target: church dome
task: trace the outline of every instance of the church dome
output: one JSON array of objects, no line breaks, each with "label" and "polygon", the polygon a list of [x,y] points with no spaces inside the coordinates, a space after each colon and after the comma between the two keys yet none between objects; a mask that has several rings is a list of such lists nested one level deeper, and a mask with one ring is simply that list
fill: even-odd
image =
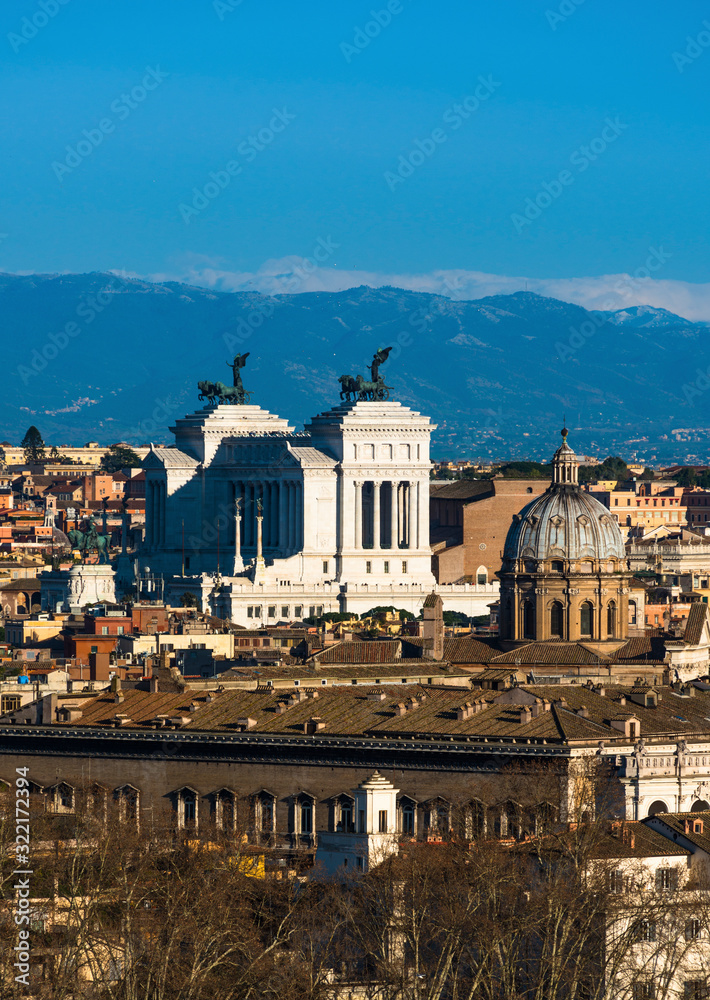
[{"label": "church dome", "polygon": [[[528,569],[519,563],[538,563],[553,559],[562,559],[572,563],[580,560],[605,561],[625,561],[626,555],[622,534],[610,511],[590,494],[582,491],[577,482],[577,458],[566,441],[567,429],[562,431],[563,443],[555,454],[553,461],[553,482],[546,492],[529,503],[516,515],[506,538],[503,556],[503,569]],[[533,572],[536,566],[530,565]]]}]

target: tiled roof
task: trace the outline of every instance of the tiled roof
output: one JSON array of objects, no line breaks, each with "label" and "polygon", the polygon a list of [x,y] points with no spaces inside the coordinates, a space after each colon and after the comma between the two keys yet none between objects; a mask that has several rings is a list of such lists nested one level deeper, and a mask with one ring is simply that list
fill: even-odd
[{"label": "tiled roof", "polygon": [[333,664],[337,663],[350,664],[393,663],[401,658],[401,647],[400,640],[349,641],[342,641],[316,654],[315,657],[320,664]]},{"label": "tiled roof", "polygon": [[686,643],[690,645],[697,645],[700,643],[704,626],[707,619],[708,606],[705,603],[699,602],[691,605],[683,638]]},{"label": "tiled roof", "polygon": [[471,636],[458,636],[445,639],[444,656],[449,662],[457,664],[480,664],[489,662],[496,654],[497,650],[491,644]]},{"label": "tiled roof", "polygon": [[692,852],[680,846],[659,832],[648,827],[642,822],[632,821],[623,823],[616,832],[611,832],[599,838],[592,851],[593,856],[597,858],[635,858],[640,859],[652,857],[688,857]]},{"label": "tiled roof", "polygon": [[[663,824],[673,833],[682,834],[685,839],[710,855],[710,812],[706,811],[678,813],[661,813],[647,819],[644,823],[649,823],[653,820]],[[697,833],[690,831],[685,833],[685,824],[688,819],[693,822],[701,820],[703,824],[703,833]]]},{"label": "tiled roof", "polygon": [[589,649],[580,643],[556,642],[535,642],[495,656],[491,660],[491,664],[512,663],[518,662],[528,664],[561,665],[574,664],[586,665],[591,664],[605,664],[609,662],[608,658]]},{"label": "tiled roof", "polygon": [[464,479],[449,482],[440,486],[432,482],[430,488],[431,499],[459,499],[464,500],[477,498],[486,495],[493,495],[494,489],[491,480],[474,480]]},{"label": "tiled roof", "polygon": [[[82,719],[64,726],[108,725],[119,713],[131,720],[130,726],[144,727],[160,715],[186,717],[185,731],[237,731],[237,719],[249,717],[257,721],[252,733],[302,734],[304,723],[317,714],[325,724],[324,735],[373,736],[438,736],[442,738],[539,741],[555,743],[580,742],[592,746],[624,737],[610,726],[610,720],[621,712],[629,712],[640,720],[640,733],[646,740],[689,737],[696,733],[703,740],[710,738],[710,693],[698,691],[694,698],[679,699],[667,688],[654,688],[663,697],[656,709],[629,702],[621,707],[618,698],[622,693],[630,697],[631,689],[607,688],[606,697],[584,686],[524,686],[513,693],[482,692],[424,685],[320,686],[320,678],[314,675],[313,682],[318,698],[305,697],[279,715],[275,708],[288,698],[288,692],[265,690],[231,690],[217,695],[210,701],[206,692],[157,693],[128,689],[119,704],[110,692],[84,702]],[[457,711],[464,702],[477,702],[485,707],[466,718],[457,718]],[[523,722],[525,706],[516,700],[532,702],[538,698],[538,715]],[[587,717],[577,714],[584,706]],[[376,691],[382,700],[370,697]],[[404,702],[405,712],[396,707]],[[546,712],[543,701],[551,703]]]}]

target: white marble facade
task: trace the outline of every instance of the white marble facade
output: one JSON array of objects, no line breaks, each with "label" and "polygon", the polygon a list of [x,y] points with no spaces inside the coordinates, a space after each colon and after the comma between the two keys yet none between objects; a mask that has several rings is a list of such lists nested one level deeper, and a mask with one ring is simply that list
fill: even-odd
[{"label": "white marble facade", "polygon": [[[139,563],[142,575],[160,579],[166,598],[176,602],[186,590],[201,598],[202,606],[248,626],[298,618],[327,611],[353,610],[362,613],[374,605],[393,604],[417,613],[434,585],[429,538],[430,419],[397,402],[346,402],[313,418],[299,434],[286,421],[256,406],[214,405],[175,422],[175,447],[152,449],[143,464],[146,472],[146,537]],[[473,613],[483,613],[498,587],[461,586],[446,604]]]}]

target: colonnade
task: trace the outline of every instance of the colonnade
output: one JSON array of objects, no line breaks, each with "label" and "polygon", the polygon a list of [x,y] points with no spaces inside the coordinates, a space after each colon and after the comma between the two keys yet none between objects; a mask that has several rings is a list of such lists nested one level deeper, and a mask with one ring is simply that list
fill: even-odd
[{"label": "colonnade", "polygon": [[146,524],[148,535],[147,544],[153,547],[164,546],[166,530],[166,484],[162,482],[148,482],[148,487],[146,499]]},{"label": "colonnade", "polygon": [[396,480],[354,480],[350,486],[355,495],[351,497],[352,502],[344,504],[345,530],[345,542],[357,550],[364,549],[376,551],[383,549],[418,549],[420,542],[420,482]]},{"label": "colonnade", "polygon": [[256,548],[258,501],[261,500],[263,548],[288,552],[298,551],[303,545],[303,482],[284,480],[247,480],[233,482],[233,501],[240,501],[241,525],[241,546],[247,549]]}]

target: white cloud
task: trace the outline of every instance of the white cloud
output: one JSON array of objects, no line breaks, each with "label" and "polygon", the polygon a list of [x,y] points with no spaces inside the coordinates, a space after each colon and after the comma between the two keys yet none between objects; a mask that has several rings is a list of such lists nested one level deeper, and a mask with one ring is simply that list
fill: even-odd
[{"label": "white cloud", "polygon": [[577,304],[589,309],[617,309],[637,305],[649,305],[667,310],[692,321],[710,321],[710,283],[698,284],[676,280],[620,274],[572,278],[533,278],[499,275],[461,269],[433,271],[425,274],[387,273],[340,269],[336,267],[318,267],[311,259],[290,256],[267,260],[256,271],[229,271],[206,259],[194,260],[176,272],[147,275],[150,281],[174,280],[223,291],[258,291],[265,294],[284,294],[290,292],[340,291],[362,285],[374,287],[391,286],[416,291],[434,293],[461,300],[476,299],[489,295],[508,294],[525,289],[546,296]]}]

